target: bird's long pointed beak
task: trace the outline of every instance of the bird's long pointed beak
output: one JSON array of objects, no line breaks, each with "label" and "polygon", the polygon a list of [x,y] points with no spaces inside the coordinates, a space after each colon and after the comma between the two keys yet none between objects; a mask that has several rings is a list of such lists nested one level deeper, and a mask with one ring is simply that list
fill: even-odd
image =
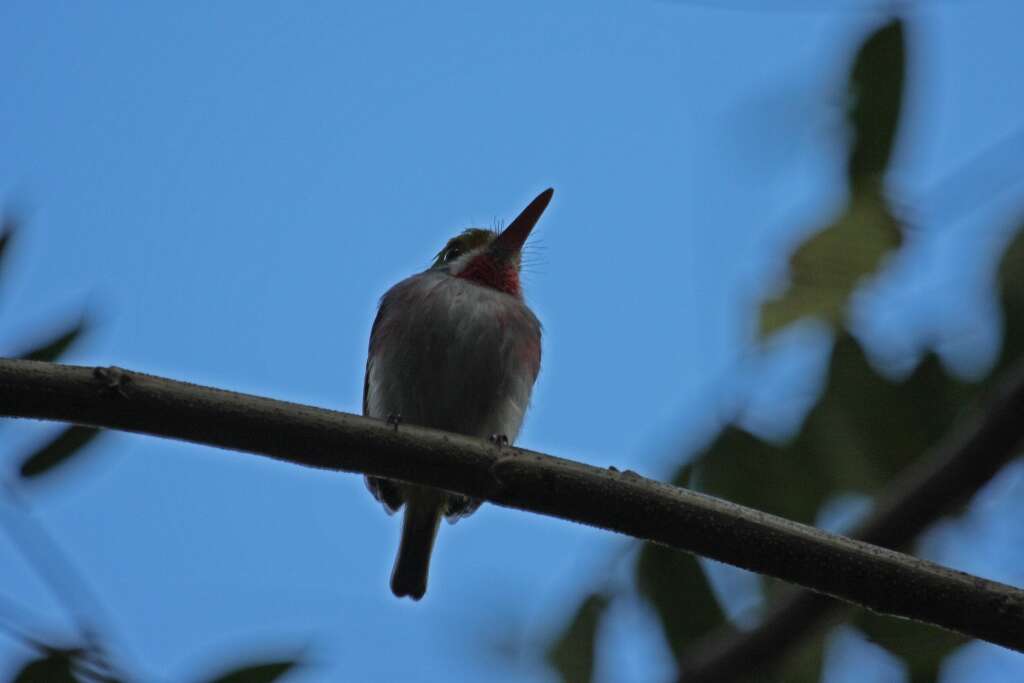
[{"label": "bird's long pointed beak", "polygon": [[548,188],[537,196],[498,236],[492,243],[491,249],[495,253],[507,256],[511,256],[519,253],[537,222],[553,196],[553,188]]}]

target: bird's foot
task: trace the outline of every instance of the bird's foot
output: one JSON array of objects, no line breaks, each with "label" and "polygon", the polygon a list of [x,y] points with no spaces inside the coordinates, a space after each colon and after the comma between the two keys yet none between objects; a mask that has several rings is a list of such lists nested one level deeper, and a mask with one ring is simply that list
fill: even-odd
[{"label": "bird's foot", "polygon": [[494,444],[500,448],[509,445],[509,441],[508,437],[504,434],[493,434],[488,437],[488,440],[493,444]]},{"label": "bird's foot", "polygon": [[396,432],[402,421],[402,415],[397,413],[392,413],[387,416],[386,421],[388,425],[393,427]]}]

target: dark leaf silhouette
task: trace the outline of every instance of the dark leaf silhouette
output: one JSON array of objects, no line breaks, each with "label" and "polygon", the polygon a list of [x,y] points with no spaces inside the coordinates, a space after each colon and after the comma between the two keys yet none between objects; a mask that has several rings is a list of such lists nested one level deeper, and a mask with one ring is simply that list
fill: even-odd
[{"label": "dark leaf silhouette", "polygon": [[71,426],[63,429],[60,434],[27,457],[20,466],[20,473],[23,478],[30,478],[48,472],[55,467],[66,462],[79,453],[99,434],[100,430],[96,428],[79,426]]},{"label": "dark leaf silhouette", "polygon": [[977,394],[977,387],[951,376],[934,353],[926,353],[910,375],[900,380],[887,377],[872,367],[859,343],[850,334],[842,334],[837,341],[832,354],[826,388],[818,404],[812,409],[797,440],[803,442],[806,453],[815,453],[823,462],[830,494],[850,490],[871,494],[878,492],[895,475],[921,456],[947,433],[966,403]]},{"label": "dark leaf silhouette", "polygon": [[739,427],[727,426],[718,435],[711,445],[695,462],[697,488],[708,493],[792,519],[804,521],[812,519],[826,496],[828,487],[821,479],[823,465],[814,454],[806,452],[801,444],[783,447],[762,440]]},{"label": "dark leaf silhouette", "polygon": [[808,641],[803,646],[773,662],[770,667],[758,672],[756,676],[746,679],[745,683],[819,683],[822,679],[822,672],[825,656],[825,637],[819,634]]},{"label": "dark leaf silhouette", "polygon": [[1003,255],[998,271],[998,280],[997,284],[1003,317],[1003,340],[1002,349],[994,372],[998,372],[1007,368],[1024,354],[1024,223],[1023,221]]},{"label": "dark leaf silhouette", "polygon": [[79,683],[79,679],[72,673],[72,662],[76,651],[56,650],[49,650],[45,655],[26,664],[14,677],[13,683]]},{"label": "dark leaf silhouette", "polygon": [[292,660],[284,660],[282,661],[267,662],[256,664],[250,664],[233,670],[214,678],[208,679],[207,683],[272,683],[278,680],[296,667],[299,662]]},{"label": "dark leaf silhouette", "polygon": [[905,75],[905,53],[903,23],[894,19],[874,33],[863,45],[856,56],[850,79],[851,103],[849,117],[853,131],[853,139],[849,165],[850,185],[856,187],[866,182],[875,182],[888,166],[899,123]]},{"label": "dark leaf silhouette", "polygon": [[759,328],[762,336],[766,336],[803,317],[816,316],[837,327],[842,325],[849,296],[863,279],[880,268],[887,254],[902,244],[901,226],[883,193],[882,177],[887,167],[898,129],[905,68],[902,21],[893,21],[871,35],[858,52],[849,80],[850,104],[848,112],[852,128],[848,173],[850,197],[846,207],[825,227],[811,235],[790,258],[790,283],[785,292],[764,302],[761,309]]},{"label": "dark leaf silhouette", "polygon": [[889,252],[902,244],[900,225],[878,190],[862,192],[851,196],[850,202],[840,215],[825,228],[809,237],[790,258],[790,284],[782,295],[765,301],[760,312],[760,334],[766,336],[804,317],[815,316],[837,327],[842,325],[848,299],[858,284],[868,275],[878,270]]},{"label": "dark leaf silhouette", "polygon": [[558,672],[565,683],[590,683],[593,674],[596,633],[601,620],[609,603],[608,597],[598,594],[591,594],[584,600],[564,631],[550,647],[547,654],[548,660]]},{"label": "dark leaf silhouette", "polygon": [[678,662],[685,660],[687,646],[691,644],[700,636],[725,623],[724,614],[713,593],[701,565],[695,556],[651,543],[646,543],[642,548],[636,569],[638,585],[641,593],[655,609],[668,643]]},{"label": "dark leaf silhouette", "polygon": [[911,374],[900,381],[887,378],[871,366],[857,340],[845,333],[834,344],[825,391],[808,415],[798,435],[789,444],[779,445],[766,442],[734,426],[727,427],[695,462],[697,483],[702,491],[799,521],[813,524],[822,504],[833,495],[849,492],[872,494],[880,490],[890,478],[922,455],[945,434],[966,402],[975,394],[977,388],[950,376],[934,354],[928,353]]},{"label": "dark leaf silhouette", "polygon": [[859,611],[854,622],[869,639],[903,660],[907,666],[910,683],[932,683],[939,680],[939,670],[944,658],[954,650],[967,642],[967,638],[957,634],[927,626],[911,621],[882,616],[865,611]]},{"label": "dark leaf silhouette", "polygon": [[16,233],[18,220],[11,214],[9,213],[4,215],[0,216],[0,273],[2,273],[6,255],[10,250],[10,246],[13,235]]},{"label": "dark leaf silhouette", "polygon": [[3,261],[10,243],[12,236],[16,229],[16,223],[15,219],[9,216],[4,216],[0,225],[0,266],[3,266]]},{"label": "dark leaf silhouette", "polygon": [[87,329],[87,324],[83,318],[70,327],[19,356],[19,357],[28,360],[53,362],[63,355],[66,351]]}]

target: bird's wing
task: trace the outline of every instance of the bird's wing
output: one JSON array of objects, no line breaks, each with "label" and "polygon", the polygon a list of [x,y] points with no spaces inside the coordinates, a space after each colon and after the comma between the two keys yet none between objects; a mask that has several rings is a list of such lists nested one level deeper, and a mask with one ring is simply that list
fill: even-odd
[{"label": "bird's wing", "polygon": [[374,356],[378,350],[377,345],[379,340],[378,333],[381,332],[382,321],[387,313],[389,308],[389,304],[387,292],[381,299],[378,305],[378,309],[371,329],[370,338],[368,346],[368,354],[364,377],[364,386],[362,408],[363,415],[370,417],[388,417],[381,415],[373,416],[369,415],[369,393],[370,389],[369,384],[370,374]]},{"label": "bird's wing", "polygon": [[[404,502],[399,486],[395,481],[379,477],[365,476],[366,487],[383,506],[388,514],[393,514],[401,508]],[[380,305],[371,330],[371,339],[364,379],[364,386],[362,411],[364,416],[377,417],[383,416],[372,416],[368,415],[369,403],[369,378],[374,349],[373,341],[385,308],[385,303],[383,299]]]}]

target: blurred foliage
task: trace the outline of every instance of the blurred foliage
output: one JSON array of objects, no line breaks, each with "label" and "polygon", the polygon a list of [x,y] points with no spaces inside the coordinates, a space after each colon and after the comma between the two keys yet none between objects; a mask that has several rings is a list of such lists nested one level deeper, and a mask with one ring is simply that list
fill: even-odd
[{"label": "blurred foliage", "polygon": [[906,66],[903,21],[893,20],[869,36],[856,55],[849,81],[849,95],[852,101],[848,113],[852,128],[853,140],[848,167],[848,175],[851,186],[856,190],[862,185],[878,186],[888,166],[897,132],[902,105]]},{"label": "blurred foliage", "polygon": [[761,440],[736,426],[727,426],[697,459],[695,474],[700,490],[804,523],[813,523],[823,503],[838,493],[850,492],[874,494],[948,432],[951,423],[974,393],[974,386],[949,376],[936,355],[929,352],[907,378],[893,381],[878,373],[869,363],[859,343],[851,335],[842,334],[833,348],[825,390],[806,418],[799,433],[788,444],[780,445]]},{"label": "blurred foliage", "polygon": [[62,650],[45,648],[38,658],[27,663],[15,676],[14,683],[77,683],[78,679],[72,672],[73,662],[84,654],[79,650]]},{"label": "blurred foliage", "polygon": [[592,680],[595,660],[595,645],[598,626],[609,603],[608,599],[600,594],[592,594],[583,601],[570,621],[569,626],[557,641],[550,646],[547,659],[567,683],[581,683]]},{"label": "blurred foliage", "polygon": [[[672,482],[805,523],[814,523],[826,502],[845,494],[877,495],[897,475],[942,439],[962,412],[1009,365],[1024,354],[1024,224],[1006,249],[998,271],[998,290],[1004,321],[1003,348],[989,375],[971,383],[950,376],[934,352],[927,352],[907,376],[893,380],[872,367],[860,343],[844,327],[846,309],[853,289],[879,268],[887,253],[901,245],[901,230],[884,196],[882,182],[896,139],[903,90],[905,53],[902,22],[894,21],[873,32],[858,50],[849,79],[852,136],[847,175],[850,198],[840,217],[799,246],[790,261],[792,282],[783,296],[765,302],[760,312],[762,336],[807,316],[824,318],[837,328],[823,391],[794,437],[784,444],[765,441],[735,424],[725,425],[701,453],[684,459]],[[689,648],[707,636],[725,636],[735,632],[695,557],[648,543],[642,546],[635,567],[635,588],[653,608],[676,661],[684,665]],[[905,663],[911,683],[935,682],[944,658],[967,641],[964,637],[917,623],[860,611],[849,611],[850,623],[869,639]],[[815,633],[788,656],[774,663],[773,671],[758,671],[757,681],[819,682],[828,634]],[[593,635],[598,629],[593,613],[586,615],[587,647],[561,656],[576,661],[576,672],[591,672],[582,659],[594,653]],[[781,582],[762,579],[762,609],[773,606]],[[580,629],[580,612],[565,633]],[[579,643],[561,638],[563,649]],[[586,681],[591,678],[567,677],[563,680]]]},{"label": "blurred foliage", "polygon": [[[641,594],[656,610],[669,645],[678,661],[682,657],[685,646],[696,638],[725,623],[724,614],[696,557],[653,543],[646,543],[642,548],[636,567],[636,581]],[[680,585],[697,589],[684,592],[679,590]]]},{"label": "blurred foliage", "polygon": [[297,661],[280,661],[243,666],[212,679],[208,679],[208,683],[272,683],[280,678],[297,666]]},{"label": "blurred foliage", "polygon": [[[10,680],[16,683],[78,683],[93,682],[116,683],[135,679],[115,670],[111,663],[111,653],[103,640],[103,633],[92,625],[78,634],[81,644],[75,647],[59,647],[38,635],[26,636],[26,625],[20,625],[15,637],[36,650]],[[83,455],[102,433],[98,428],[72,425],[57,428],[51,438],[28,454],[8,456],[20,464],[18,469],[22,480],[38,478]],[[227,672],[201,678],[210,683],[272,683],[282,678],[299,665],[298,659],[285,660],[255,661],[230,668]],[[75,322],[58,328],[57,332],[22,353],[13,356],[21,359],[52,362],[60,359],[88,329],[88,322],[83,315]],[[43,556],[39,548],[57,549],[56,541],[47,537],[38,545],[20,547],[27,561],[36,568],[48,565],[52,574],[56,565],[52,558]],[[19,227],[14,217],[6,216],[0,220],[0,266]],[[13,488],[12,481],[6,514],[17,514],[23,499]],[[60,586],[82,586],[83,582],[76,577],[57,577]],[[100,616],[76,614],[71,604],[64,605],[77,618],[85,617],[87,623]],[[31,526],[37,534],[45,534],[45,529],[35,520]],[[57,595],[70,604],[69,595]],[[235,654],[225,659],[239,660]]]},{"label": "blurred foliage", "polygon": [[958,634],[936,628],[927,627],[908,621],[880,615],[867,611],[859,611],[854,615],[853,622],[868,639],[901,659],[907,667],[907,674],[910,683],[930,683],[938,680],[939,670],[945,657],[957,648],[967,642],[966,638]]},{"label": "blurred foliage", "polygon": [[83,335],[87,328],[86,320],[82,318],[76,323],[63,330],[50,339],[19,355],[21,359],[29,360],[51,362],[55,361],[65,353],[75,341]]},{"label": "blurred foliage", "polygon": [[25,478],[35,477],[46,472],[79,454],[99,433],[99,429],[90,427],[72,426],[65,428],[54,438],[26,457],[19,468],[21,476]]},{"label": "blurred foliage", "polygon": [[4,216],[0,221],[0,267],[3,267],[4,258],[6,254],[12,237],[16,228],[16,222],[12,216]]},{"label": "blurred foliage", "polygon": [[887,254],[902,243],[900,228],[887,203],[878,189],[855,192],[839,217],[826,228],[814,235],[800,246],[790,259],[790,286],[780,297],[766,301],[761,308],[760,332],[766,336],[806,316],[817,316],[835,327],[842,326],[847,301],[856,287],[866,276],[878,270]]},{"label": "blurred foliage", "polygon": [[842,326],[847,299],[864,277],[877,271],[888,253],[902,244],[901,227],[884,195],[882,182],[897,133],[901,109],[905,66],[903,22],[893,21],[870,36],[856,55],[847,88],[850,102],[848,110],[851,132],[847,177],[849,199],[838,217],[799,246],[789,261],[790,286],[778,297],[766,301],[761,308],[760,331],[765,336],[805,316],[818,316],[836,327]]},{"label": "blurred foliage", "polygon": [[[30,453],[18,459],[21,463],[19,469],[21,477],[26,478],[36,477],[84,453],[87,447],[99,435],[99,430],[91,427],[69,426],[62,428],[58,428],[53,438]],[[57,360],[70,349],[72,345],[82,337],[88,328],[88,322],[83,314],[75,323],[59,327],[56,333],[35,344],[27,350],[14,356],[21,359],[52,362]],[[3,258],[11,241],[19,230],[18,222],[13,216],[7,215],[0,222],[0,266],[3,266]]]},{"label": "blurred foliage", "polygon": [[999,269],[997,286],[1002,313],[1003,329],[1003,340],[1001,352],[995,366],[994,374],[1005,370],[1019,357],[1024,345],[1024,236],[1024,222],[1023,220],[1014,238],[1004,253]]}]

